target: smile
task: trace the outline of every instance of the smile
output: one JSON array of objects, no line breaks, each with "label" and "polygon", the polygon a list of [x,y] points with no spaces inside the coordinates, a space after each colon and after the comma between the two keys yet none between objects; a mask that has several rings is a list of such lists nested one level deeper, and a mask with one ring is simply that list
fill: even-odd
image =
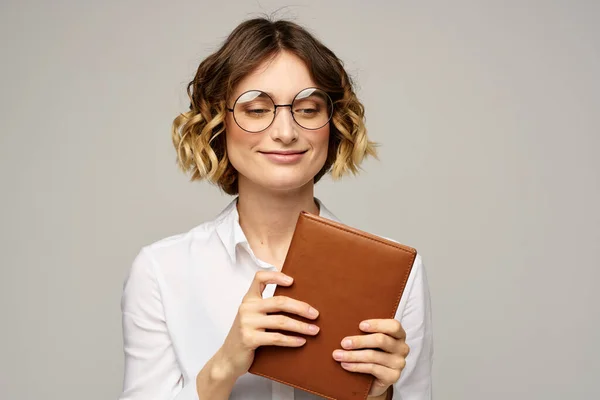
[{"label": "smile", "polygon": [[291,164],[300,161],[303,157],[307,150],[301,151],[289,151],[288,150],[284,151],[259,152],[272,162],[279,164]]}]

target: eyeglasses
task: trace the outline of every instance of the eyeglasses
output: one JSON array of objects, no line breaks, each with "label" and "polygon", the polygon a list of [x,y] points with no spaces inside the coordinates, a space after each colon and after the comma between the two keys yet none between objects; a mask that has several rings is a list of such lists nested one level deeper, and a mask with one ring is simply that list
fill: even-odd
[{"label": "eyeglasses", "polygon": [[310,130],[314,130],[324,127],[330,120],[333,113],[333,103],[329,95],[323,90],[316,88],[306,88],[298,93],[294,98],[291,104],[275,104],[272,98],[265,92],[258,90],[252,90],[242,93],[236,100],[232,108],[227,108],[228,111],[232,112],[236,124],[242,129],[250,133],[257,133],[265,130],[273,123],[278,107],[289,107],[294,120],[300,127]]}]

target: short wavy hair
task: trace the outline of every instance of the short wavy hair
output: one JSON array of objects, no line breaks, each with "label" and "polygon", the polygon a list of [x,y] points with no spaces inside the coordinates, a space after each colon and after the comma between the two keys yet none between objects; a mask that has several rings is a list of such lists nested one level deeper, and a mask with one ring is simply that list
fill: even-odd
[{"label": "short wavy hair", "polygon": [[330,50],[304,28],[293,22],[263,18],[254,18],[241,23],[233,30],[219,49],[201,62],[193,79],[186,87],[190,102],[190,110],[175,117],[172,126],[172,141],[177,153],[177,165],[186,173],[191,174],[191,181],[205,179],[219,186],[226,194],[234,195],[238,193],[237,172],[229,161],[226,148],[226,136],[225,127],[226,103],[237,83],[264,62],[282,51],[290,52],[304,61],[318,87],[327,92],[333,100],[334,110],[330,125],[330,135],[327,159],[323,167],[313,179],[316,184],[328,171],[335,180],[349,172],[356,174],[363,159],[369,155],[377,158],[376,149],[377,144],[368,139],[365,124],[364,107],[355,94],[352,80],[344,69],[343,62]]}]

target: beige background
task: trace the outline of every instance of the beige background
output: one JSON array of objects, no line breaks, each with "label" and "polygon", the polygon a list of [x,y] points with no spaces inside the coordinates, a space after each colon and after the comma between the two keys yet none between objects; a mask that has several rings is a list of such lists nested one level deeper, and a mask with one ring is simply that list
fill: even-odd
[{"label": "beige background", "polygon": [[[366,106],[368,127],[373,139],[382,143],[379,161],[368,161],[361,177],[319,184],[316,193],[344,222],[418,247],[428,268],[434,307],[435,345],[434,391],[436,399],[467,400],[542,399],[600,399],[599,373],[600,303],[597,289],[600,276],[600,116],[600,2],[594,1],[304,1],[296,0],[277,15],[291,17],[310,28],[345,61]],[[231,199],[207,184],[191,184],[177,171],[169,131],[171,120],[188,105],[184,88],[198,64],[240,20],[287,5],[280,1],[3,1],[0,7],[0,88],[1,265],[0,394],[1,399],[114,400],[120,391],[123,367],[119,302],[123,278],[141,245],[188,229],[215,215]]]}]

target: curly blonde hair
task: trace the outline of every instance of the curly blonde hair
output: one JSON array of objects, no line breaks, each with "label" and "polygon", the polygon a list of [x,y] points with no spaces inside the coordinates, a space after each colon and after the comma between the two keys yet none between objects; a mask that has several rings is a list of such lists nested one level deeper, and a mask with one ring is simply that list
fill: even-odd
[{"label": "curly blonde hair", "polygon": [[237,172],[229,161],[226,149],[226,136],[225,127],[226,103],[237,83],[265,61],[275,56],[282,51],[287,51],[297,56],[305,62],[313,79],[321,89],[326,91],[333,100],[334,110],[330,125],[330,134],[328,155],[324,166],[314,178],[315,184],[328,171],[335,180],[349,172],[356,174],[363,159],[369,155],[376,158],[376,144],[368,139],[365,125],[364,108],[354,92],[352,82],[340,59],[304,28],[292,22],[283,20],[272,21],[266,18],[255,18],[241,23],[231,33],[220,48],[201,62],[193,80],[187,85],[187,92],[191,103],[190,110],[175,117],[172,126],[172,140],[177,153],[177,165],[186,173],[191,173],[191,181],[205,179],[218,186],[225,192],[231,195],[238,194]]}]

